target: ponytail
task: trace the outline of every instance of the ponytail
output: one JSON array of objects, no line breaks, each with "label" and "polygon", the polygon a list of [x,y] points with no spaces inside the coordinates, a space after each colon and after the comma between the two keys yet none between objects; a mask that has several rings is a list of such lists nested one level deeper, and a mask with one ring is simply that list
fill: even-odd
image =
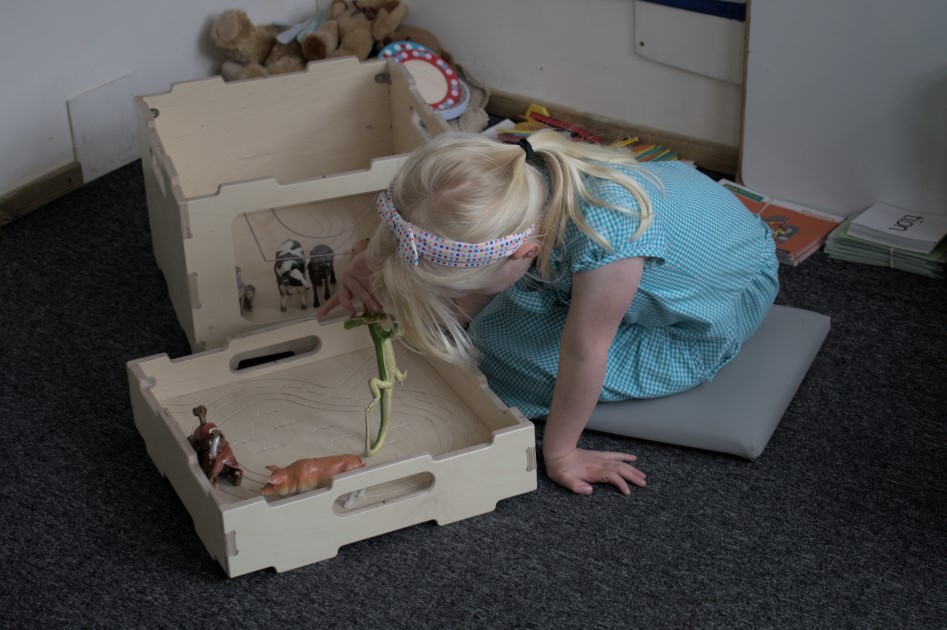
[{"label": "ponytail", "polygon": [[[592,204],[639,217],[638,228],[631,238],[637,238],[650,226],[652,219],[652,205],[644,189],[636,179],[613,166],[620,165],[663,188],[660,181],[649,172],[643,169],[630,153],[597,145],[575,142],[555,130],[541,130],[530,135],[529,141],[535,153],[543,158],[550,180],[550,191],[547,209],[543,219],[541,232],[545,235],[539,257],[539,273],[546,280],[550,275],[551,250],[560,243],[568,223],[573,222],[592,239],[611,252],[614,245],[589,226],[580,209],[580,199]],[[586,182],[589,177],[609,180],[625,188],[636,202],[638,209],[621,207],[598,198],[589,192]]]}]

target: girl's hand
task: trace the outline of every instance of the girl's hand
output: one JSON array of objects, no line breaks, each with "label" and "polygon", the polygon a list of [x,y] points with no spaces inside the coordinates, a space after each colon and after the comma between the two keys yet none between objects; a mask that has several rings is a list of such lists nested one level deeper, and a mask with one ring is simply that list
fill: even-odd
[{"label": "girl's hand", "polygon": [[353,303],[353,298],[361,302],[364,307],[373,312],[381,311],[381,306],[371,291],[371,283],[372,275],[365,252],[359,252],[351,260],[340,275],[340,285],[335,294],[330,297],[318,311],[318,316],[324,316],[340,304],[350,317],[354,317],[358,314]]},{"label": "girl's hand", "polygon": [[646,475],[629,463],[637,460],[636,456],[627,453],[583,450],[578,448],[565,455],[552,460],[546,460],[547,475],[555,482],[578,494],[591,494],[593,490],[592,483],[611,483],[627,496],[631,493],[629,482],[640,487],[646,487]]}]

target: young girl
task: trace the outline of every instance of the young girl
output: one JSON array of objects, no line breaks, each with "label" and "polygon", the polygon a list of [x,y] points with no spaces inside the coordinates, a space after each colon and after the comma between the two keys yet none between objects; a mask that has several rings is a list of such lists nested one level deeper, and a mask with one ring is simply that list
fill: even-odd
[{"label": "young girl", "polygon": [[377,202],[382,219],[367,251],[352,260],[335,296],[320,311],[323,315],[339,305],[355,316],[354,298],[373,311],[383,307],[400,324],[406,342],[417,350],[462,365],[478,365],[499,397],[531,418],[547,418],[542,451],[549,478],[579,494],[592,493],[592,483],[610,483],[629,495],[629,483],[644,487],[645,475],[632,465],[634,455],[577,449],[579,438],[597,402],[671,395],[708,380],[737,353],[768,312],[778,290],[777,265],[771,231],[728,191],[686,164],[674,162],[639,164],[626,152],[580,143],[550,130],[536,132],[518,145],[502,144],[479,136],[453,133],[438,137],[415,151]]}]

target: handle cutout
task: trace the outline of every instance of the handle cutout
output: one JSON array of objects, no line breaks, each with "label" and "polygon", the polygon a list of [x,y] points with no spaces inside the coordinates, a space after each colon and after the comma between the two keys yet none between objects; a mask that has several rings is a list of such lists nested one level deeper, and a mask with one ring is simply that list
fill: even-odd
[{"label": "handle cutout", "polygon": [[357,511],[361,512],[367,509],[375,508],[413,497],[425,494],[433,487],[435,479],[433,474],[429,472],[421,472],[402,478],[386,482],[341,495],[333,504],[333,512],[338,516],[345,516]]},{"label": "handle cutout", "polygon": [[230,368],[232,372],[237,372],[266,365],[282,362],[292,358],[311,354],[317,351],[321,346],[321,340],[316,336],[312,335],[237,354],[230,360]]}]

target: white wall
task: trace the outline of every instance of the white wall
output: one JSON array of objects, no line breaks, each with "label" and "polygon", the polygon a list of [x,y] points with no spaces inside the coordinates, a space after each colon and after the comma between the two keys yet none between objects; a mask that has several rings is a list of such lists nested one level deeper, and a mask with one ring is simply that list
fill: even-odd
[{"label": "white wall", "polygon": [[[635,54],[634,0],[478,0],[470,3],[457,0],[406,0],[411,8],[409,20],[432,31],[457,60],[493,88],[635,124],[732,146],[738,146],[742,87],[650,61]],[[713,21],[722,19],[708,16],[699,16]]]},{"label": "white wall", "polygon": [[[896,2],[853,0],[793,0],[792,4],[775,0],[754,0],[749,60],[742,176],[746,184],[771,195],[847,216],[880,201],[914,212],[947,214],[947,37],[947,4],[941,0],[900,0]],[[797,45],[802,32],[807,46]]]},{"label": "white wall", "polygon": [[217,72],[221,59],[209,37],[210,23],[224,8],[244,8],[252,18],[262,22],[302,18],[315,7],[313,0],[158,0],[2,0],[0,15],[0,86],[0,196],[74,160],[74,155],[66,100],[133,72],[140,93],[164,92],[175,82],[204,77]]},{"label": "white wall", "polygon": [[[135,75],[139,93],[164,92],[175,82],[204,77],[217,72],[221,58],[209,38],[209,25],[226,8],[244,8],[254,21],[296,21],[314,12],[319,0],[4,0],[0,12],[0,86],[0,196],[72,161],[74,157],[66,100],[131,73]],[[477,0],[407,0],[410,22],[433,31],[459,61],[494,88],[624,121],[730,145],[737,146],[741,95],[739,87],[642,59],[634,54],[633,0]]]}]

